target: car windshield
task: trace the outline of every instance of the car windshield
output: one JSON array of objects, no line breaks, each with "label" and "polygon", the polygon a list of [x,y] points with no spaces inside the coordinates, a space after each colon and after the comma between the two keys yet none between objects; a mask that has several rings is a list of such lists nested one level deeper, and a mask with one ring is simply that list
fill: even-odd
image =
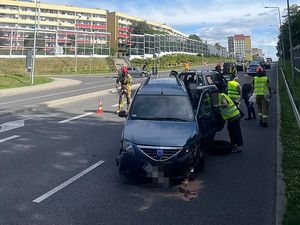
[{"label": "car windshield", "polygon": [[194,115],[191,104],[189,100],[188,96],[181,96],[149,95],[137,95],[133,103],[130,117],[134,120],[140,119],[141,120],[163,120],[186,121],[194,121]]}]

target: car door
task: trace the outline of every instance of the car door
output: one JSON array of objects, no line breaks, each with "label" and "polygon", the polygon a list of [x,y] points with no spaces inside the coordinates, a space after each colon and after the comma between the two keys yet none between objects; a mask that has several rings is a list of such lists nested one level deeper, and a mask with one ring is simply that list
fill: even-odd
[{"label": "car door", "polygon": [[214,137],[216,130],[216,119],[214,113],[214,109],[210,93],[210,91],[211,90],[205,89],[201,95],[198,106],[196,114],[199,128],[202,138],[209,139],[210,137]]}]

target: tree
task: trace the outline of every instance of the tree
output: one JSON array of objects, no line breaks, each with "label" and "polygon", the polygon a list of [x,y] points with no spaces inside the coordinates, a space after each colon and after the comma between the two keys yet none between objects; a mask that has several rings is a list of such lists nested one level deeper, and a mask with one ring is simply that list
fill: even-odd
[{"label": "tree", "polygon": [[[291,25],[292,39],[294,47],[300,44],[300,13],[298,10],[298,6],[296,5],[292,5],[290,8],[291,13],[290,17],[291,21]],[[278,52],[281,50],[282,43],[281,42],[281,36],[282,36],[284,40],[284,43],[285,55],[288,60],[290,58],[290,54],[289,50],[290,48],[289,35],[288,21],[288,17],[286,17],[285,20],[284,20],[280,30],[279,40],[277,44],[277,48]],[[277,56],[279,56],[279,55],[277,52]]]},{"label": "tree", "polygon": [[189,39],[191,39],[201,41],[201,39],[198,35],[194,34],[190,34],[192,35],[189,35]]},{"label": "tree", "polygon": [[132,34],[141,34],[139,35],[148,34],[165,34],[167,33],[162,31],[156,30],[154,30],[150,25],[145,22],[138,22],[136,23],[129,28],[129,30],[130,30]]}]

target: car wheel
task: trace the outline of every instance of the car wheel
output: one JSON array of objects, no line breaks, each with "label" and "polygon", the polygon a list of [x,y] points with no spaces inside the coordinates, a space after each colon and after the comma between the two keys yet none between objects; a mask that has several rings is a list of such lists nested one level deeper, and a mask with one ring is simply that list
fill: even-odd
[{"label": "car wheel", "polygon": [[195,168],[196,172],[199,172],[203,170],[204,169],[205,157],[205,153],[203,148],[199,146],[198,146],[196,150]]}]

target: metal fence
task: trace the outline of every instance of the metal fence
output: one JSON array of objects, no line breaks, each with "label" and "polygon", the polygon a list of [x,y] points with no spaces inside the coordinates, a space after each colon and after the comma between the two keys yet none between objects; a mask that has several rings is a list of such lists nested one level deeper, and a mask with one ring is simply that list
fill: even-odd
[{"label": "metal fence", "polygon": [[[105,32],[70,31],[62,30],[52,30],[38,29],[36,41],[37,56],[43,56],[47,57],[54,56],[87,56],[91,55],[96,56],[110,56],[110,34]],[[34,29],[10,28],[0,28],[0,56],[10,56],[19,57],[26,56],[27,52],[33,48],[34,42]]]},{"label": "metal fence", "polygon": [[297,45],[299,46],[294,47],[292,51],[293,51],[293,60],[295,72],[296,70],[299,74],[300,72],[300,45]]}]

